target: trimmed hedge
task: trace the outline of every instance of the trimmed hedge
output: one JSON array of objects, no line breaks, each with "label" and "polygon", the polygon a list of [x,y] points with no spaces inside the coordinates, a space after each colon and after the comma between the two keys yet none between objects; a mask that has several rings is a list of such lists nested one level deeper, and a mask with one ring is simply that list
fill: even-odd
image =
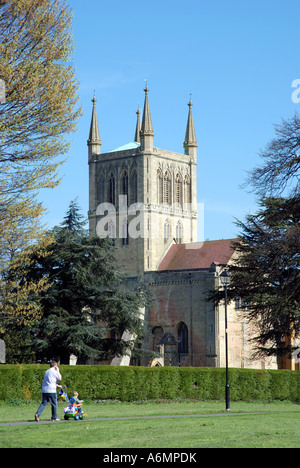
[{"label": "trimmed hedge", "polygon": [[[87,400],[94,400],[115,399],[123,401],[134,401],[152,399],[184,399],[213,400],[224,399],[225,387],[225,369],[221,368],[163,367],[124,367],[102,366],[65,366],[61,365],[60,370],[63,377],[62,384],[67,386],[69,394],[77,389],[81,398]],[[237,369],[229,369],[230,397],[232,401],[245,400],[263,400],[267,401],[278,400],[300,401],[300,371]],[[0,400],[16,399],[37,400],[41,399],[41,389],[44,373],[50,366],[44,365],[1,365],[0,370]]]}]

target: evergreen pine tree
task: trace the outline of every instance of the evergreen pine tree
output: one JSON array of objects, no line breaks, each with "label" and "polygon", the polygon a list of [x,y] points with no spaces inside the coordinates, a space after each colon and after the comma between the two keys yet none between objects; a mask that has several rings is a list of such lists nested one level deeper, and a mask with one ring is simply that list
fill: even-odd
[{"label": "evergreen pine tree", "polygon": [[261,208],[255,215],[249,215],[244,223],[238,221],[238,225],[242,230],[240,237],[240,241],[235,244],[237,256],[233,265],[229,267],[232,274],[232,279],[228,293],[232,300],[239,296],[243,301],[244,306],[243,315],[250,321],[256,324],[257,333],[255,340],[258,351],[268,355],[291,354],[293,338],[298,337],[300,333],[300,241],[300,199],[297,195],[291,198],[271,198],[263,199],[260,204]]},{"label": "evergreen pine tree", "polygon": [[121,336],[126,329],[139,337],[143,331],[143,324],[139,316],[139,307],[143,306],[143,297],[139,290],[131,290],[116,268],[113,248],[109,240],[90,236],[84,228],[85,223],[80,215],[77,204],[72,202],[63,223],[53,229],[54,242],[49,248],[48,255],[41,257],[37,255],[32,259],[32,264],[26,279],[48,277],[51,285],[47,291],[42,295],[41,302],[43,316],[32,330],[32,344],[40,360],[55,357],[62,363],[68,363],[71,354],[76,355],[80,361],[110,359],[116,355],[123,355],[134,344],[122,341]]}]

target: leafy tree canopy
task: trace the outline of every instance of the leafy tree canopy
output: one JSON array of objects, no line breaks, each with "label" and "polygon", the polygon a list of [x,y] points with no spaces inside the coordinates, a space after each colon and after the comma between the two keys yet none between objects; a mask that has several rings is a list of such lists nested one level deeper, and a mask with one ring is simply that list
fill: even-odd
[{"label": "leafy tree canopy", "polygon": [[270,196],[280,196],[285,192],[287,196],[292,196],[299,193],[300,161],[300,116],[296,113],[291,119],[282,119],[281,125],[275,125],[275,136],[260,153],[263,163],[262,165],[253,169],[248,179],[248,183],[258,195],[263,197]]},{"label": "leafy tree canopy", "polygon": [[47,187],[54,188],[59,182],[59,170],[62,160],[69,148],[68,135],[75,130],[81,111],[77,106],[78,98],[78,84],[71,58],[74,47],[72,32],[72,14],[66,0],[5,0],[0,2],[0,78],[5,85],[5,99],[1,98],[0,109],[0,298],[0,318],[6,317],[19,323],[27,324],[40,315],[40,308],[37,298],[34,302],[31,296],[40,294],[47,286],[46,278],[40,278],[33,282],[20,281],[34,249],[43,250],[46,237],[42,239],[44,231],[40,220],[44,210],[42,204],[37,202],[37,194],[41,188]]}]

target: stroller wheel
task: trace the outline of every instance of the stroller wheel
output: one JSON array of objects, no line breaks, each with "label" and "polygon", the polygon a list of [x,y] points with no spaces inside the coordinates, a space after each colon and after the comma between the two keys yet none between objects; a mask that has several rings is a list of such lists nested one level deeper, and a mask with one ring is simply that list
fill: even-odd
[{"label": "stroller wheel", "polygon": [[67,420],[69,419],[68,416],[64,415],[64,419]]},{"label": "stroller wheel", "polygon": [[79,416],[78,415],[74,415],[76,416],[74,417],[77,422],[79,420]]}]

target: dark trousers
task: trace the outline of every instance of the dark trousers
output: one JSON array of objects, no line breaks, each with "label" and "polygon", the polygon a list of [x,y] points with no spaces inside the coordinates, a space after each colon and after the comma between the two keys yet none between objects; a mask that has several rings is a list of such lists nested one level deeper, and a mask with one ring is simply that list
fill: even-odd
[{"label": "dark trousers", "polygon": [[51,404],[52,414],[52,418],[50,419],[54,420],[57,419],[57,394],[55,393],[42,393],[42,402],[37,411],[37,416],[40,417],[40,416],[47,405],[49,403]]}]

